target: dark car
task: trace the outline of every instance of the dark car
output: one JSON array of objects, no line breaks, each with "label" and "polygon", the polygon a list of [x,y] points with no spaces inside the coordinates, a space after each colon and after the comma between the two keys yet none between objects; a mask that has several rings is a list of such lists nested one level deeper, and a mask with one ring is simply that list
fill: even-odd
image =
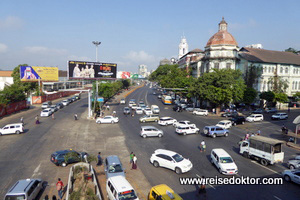
[{"label": "dark car", "polygon": [[80,152],[80,153],[70,149],[71,150],[63,150],[57,151],[52,154],[51,155],[50,159],[52,163],[56,164],[55,165],[64,167],[71,163],[75,163],[77,162],[84,161],[84,156],[88,156],[89,155],[85,152]]},{"label": "dark car", "polygon": [[262,109],[257,109],[253,111],[252,114],[263,114],[264,110]]},{"label": "dark car", "polygon": [[182,112],[182,110],[183,110],[181,106],[175,105],[173,107],[173,111]]},{"label": "dark car", "polygon": [[236,112],[224,112],[226,113],[222,113],[221,116],[222,117],[227,117],[225,118],[230,117],[234,117],[238,116],[238,113]]},{"label": "dark car", "polygon": [[60,109],[64,107],[65,106],[61,103],[57,103],[56,106],[59,110]]},{"label": "dark car", "polygon": [[237,116],[230,119],[232,121],[232,125],[234,126],[238,124],[244,124],[246,121],[245,117],[241,116]]},{"label": "dark car", "polygon": [[123,111],[123,112],[125,115],[129,115],[131,112],[130,108],[129,107],[125,107]]}]

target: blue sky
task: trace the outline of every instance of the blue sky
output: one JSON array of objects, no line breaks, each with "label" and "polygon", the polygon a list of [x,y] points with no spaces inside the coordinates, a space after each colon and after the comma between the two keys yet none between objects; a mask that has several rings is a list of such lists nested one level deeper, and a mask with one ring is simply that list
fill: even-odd
[{"label": "blue sky", "polygon": [[67,60],[80,60],[95,61],[95,47],[91,42],[95,40],[102,42],[98,50],[98,60],[102,62],[112,62],[118,64],[118,70],[136,72],[139,64],[146,64],[149,69],[156,69],[161,59],[166,58],[177,57],[180,38],[184,34],[189,45],[189,50],[199,48],[203,50],[210,37],[218,31],[218,24],[224,16],[228,24],[228,31],[234,36],[240,47],[251,44],[261,43],[265,49],[281,51],[290,47],[300,50],[300,36],[299,15],[300,1],[294,0],[278,1],[259,0],[245,1],[236,0],[228,1],[222,1],[212,0],[208,1],[192,0],[187,1],[171,0],[112,0],[108,1],[96,0],[83,1],[75,0],[51,0],[46,1],[36,0],[2,0],[0,4],[0,70],[11,70],[19,64],[28,64],[34,66],[56,66],[63,70],[67,70]]}]

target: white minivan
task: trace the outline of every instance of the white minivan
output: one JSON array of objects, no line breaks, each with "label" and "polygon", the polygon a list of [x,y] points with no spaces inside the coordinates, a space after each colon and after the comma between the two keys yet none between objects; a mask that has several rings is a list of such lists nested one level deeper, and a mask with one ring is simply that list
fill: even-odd
[{"label": "white minivan", "polygon": [[24,132],[24,127],[22,123],[17,123],[13,124],[9,124],[5,126],[2,128],[0,128],[0,137],[1,135],[10,134],[19,134]]},{"label": "white minivan", "polygon": [[106,187],[107,195],[109,200],[121,200],[126,199],[135,200],[139,200],[135,191],[128,181],[126,179],[124,176],[114,176],[112,177],[107,179],[106,183]]},{"label": "white minivan", "polygon": [[153,114],[159,114],[160,110],[158,106],[156,105],[152,105],[151,108]]},{"label": "white minivan", "polygon": [[211,154],[211,163],[215,165],[218,169],[221,174],[228,175],[233,175],[238,173],[238,169],[235,163],[231,157],[224,149],[219,148],[217,149],[212,149]]}]

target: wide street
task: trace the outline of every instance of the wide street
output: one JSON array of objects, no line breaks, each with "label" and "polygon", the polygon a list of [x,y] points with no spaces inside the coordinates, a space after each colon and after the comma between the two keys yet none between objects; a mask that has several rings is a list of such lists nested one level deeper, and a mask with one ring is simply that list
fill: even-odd
[{"label": "wide street", "polygon": [[[49,183],[44,194],[56,194],[54,185],[58,177],[66,181],[69,173],[69,166],[65,168],[56,166],[49,161],[50,155],[55,151],[70,148],[79,151],[84,151],[95,155],[99,151],[104,152],[103,156],[107,156],[107,152],[121,156],[127,160],[128,155],[126,149],[120,145],[124,138],[128,149],[136,154],[138,159],[138,167],[144,174],[152,186],[163,183],[168,185],[187,200],[197,199],[196,193],[197,185],[180,185],[178,177],[196,177],[204,175],[206,177],[227,177],[220,174],[216,168],[210,163],[209,155],[212,148],[223,148],[232,156],[239,169],[239,173],[236,177],[244,176],[255,177],[280,177],[280,173],[287,168],[285,164],[287,160],[292,158],[300,152],[284,145],[283,150],[285,154],[285,163],[272,166],[263,167],[255,161],[239,156],[237,142],[244,136],[247,130],[255,132],[260,129],[262,135],[281,139],[280,127],[284,122],[291,130],[293,118],[299,114],[299,110],[292,110],[289,119],[284,121],[270,121],[270,115],[265,115],[266,120],[258,123],[248,123],[231,128],[229,137],[207,138],[201,134],[182,136],[176,134],[173,126],[161,127],[155,123],[145,123],[161,128],[165,134],[163,138],[148,138],[144,139],[139,136],[141,124],[138,120],[141,115],[127,116],[122,115],[124,105],[116,105],[111,107],[116,110],[120,120],[119,124],[109,125],[96,125],[94,120],[86,120],[87,104],[87,98],[85,94],[82,99],[67,106],[55,113],[55,121],[50,117],[42,118],[40,126],[35,124],[34,117],[40,114],[40,108],[15,114],[0,120],[1,127],[9,123],[19,122],[20,117],[24,116],[26,133],[19,135],[9,135],[0,137],[0,180],[2,184],[0,188],[0,196],[3,197],[7,191],[17,180],[27,178],[41,178]],[[299,199],[300,194],[299,185],[286,182],[282,185],[207,185],[208,199]],[[187,112],[178,113],[173,111],[171,106],[164,106],[149,87],[145,86],[131,93],[126,99],[128,104],[128,99],[144,100],[147,105],[158,105],[161,111],[160,116],[170,116],[180,120],[188,120],[196,124],[200,131],[206,125],[214,125],[222,118],[216,116],[200,117]],[[179,175],[168,169],[156,168],[150,164],[149,159],[155,149],[167,149],[175,151],[190,159],[193,164],[193,169],[185,174]],[[207,152],[200,153],[198,147],[203,139],[207,142]],[[75,122],[73,116],[76,112],[80,119]],[[118,132],[117,125],[121,128],[122,132]]]},{"label": "wide street", "polygon": [[[160,127],[156,122],[142,124],[137,120],[143,115],[136,115],[132,117],[119,114],[121,128],[126,136],[126,143],[137,155],[139,159],[139,165],[145,175],[152,185],[164,183],[168,185],[178,193],[185,199],[197,199],[195,190],[199,186],[189,185],[180,185],[179,181],[179,177],[195,177],[199,176],[212,177],[227,177],[220,174],[216,168],[210,162],[210,151],[214,148],[223,148],[232,156],[239,169],[238,177],[242,176],[257,177],[280,177],[280,173],[287,168],[285,164],[287,160],[292,158],[300,152],[284,145],[283,150],[285,154],[285,163],[265,167],[253,160],[247,159],[242,156],[238,153],[239,149],[237,144],[244,136],[247,130],[251,132],[256,132],[259,128],[261,131],[261,135],[275,138],[282,139],[280,129],[283,122],[292,129],[292,121],[299,113],[297,109],[290,113],[289,119],[284,121],[270,121],[270,114],[264,116],[267,119],[262,122],[248,123],[231,128],[229,137],[218,137],[214,139],[203,136],[202,134],[182,136],[176,134],[174,126]],[[284,185],[213,185],[207,186],[208,199],[298,199],[300,194],[299,186],[295,184],[284,182]],[[199,116],[195,116],[190,113],[186,112],[177,113],[172,110],[172,106],[167,106],[162,104],[161,100],[157,98],[157,95],[153,95],[153,90],[148,87],[144,87],[137,90],[128,96],[126,100],[133,99],[139,100],[143,99],[147,105],[158,105],[161,111],[159,116],[170,116],[178,120],[188,120],[196,124],[201,131],[205,125],[214,125],[223,118],[212,116],[205,117]],[[190,159],[193,164],[193,169],[189,172],[185,174],[179,175],[170,170],[161,168],[155,168],[149,161],[150,155],[157,149],[165,149],[172,150],[179,153],[185,157]],[[146,124],[155,126],[164,130],[164,137],[160,138],[148,138],[144,139],[139,136],[141,126]],[[199,148],[200,142],[204,139],[207,145],[207,151],[204,153],[200,153]],[[117,107],[117,113],[122,113],[124,104]]]}]

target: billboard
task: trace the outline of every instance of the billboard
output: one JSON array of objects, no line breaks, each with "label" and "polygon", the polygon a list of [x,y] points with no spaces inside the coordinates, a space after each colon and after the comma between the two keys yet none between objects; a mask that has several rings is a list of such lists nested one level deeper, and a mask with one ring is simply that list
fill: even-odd
[{"label": "billboard", "polygon": [[117,78],[120,79],[129,79],[131,74],[130,72],[120,71],[118,71],[117,74]]},{"label": "billboard", "polygon": [[21,81],[33,81],[31,82],[38,81],[39,79],[42,81],[58,81],[58,68],[56,67],[48,67],[30,66],[20,66],[20,77]]},{"label": "billboard", "polygon": [[91,62],[87,61],[68,61],[68,75],[69,79],[115,79],[116,77],[117,68],[117,64],[111,63]]}]

